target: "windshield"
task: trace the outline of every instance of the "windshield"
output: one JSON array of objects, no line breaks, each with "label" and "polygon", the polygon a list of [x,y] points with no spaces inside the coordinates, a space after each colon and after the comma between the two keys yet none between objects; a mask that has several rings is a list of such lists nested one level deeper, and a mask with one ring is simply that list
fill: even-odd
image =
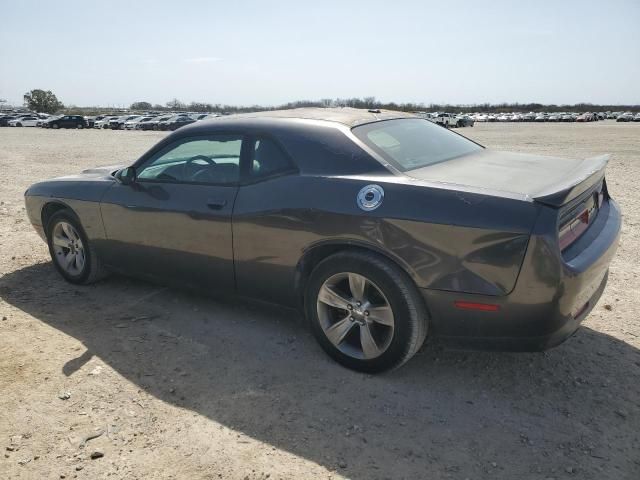
[{"label": "windshield", "polygon": [[481,146],[428,120],[418,118],[381,121],[356,127],[352,131],[357,137],[397,169],[403,172],[428,166],[481,150]]}]

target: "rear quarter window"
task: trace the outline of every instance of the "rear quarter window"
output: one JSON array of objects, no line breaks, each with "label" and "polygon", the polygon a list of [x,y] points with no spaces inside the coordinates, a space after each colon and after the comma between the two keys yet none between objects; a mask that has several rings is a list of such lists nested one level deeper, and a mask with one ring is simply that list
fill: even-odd
[{"label": "rear quarter window", "polygon": [[294,167],[288,156],[284,152],[272,139],[264,137],[258,137],[255,141],[251,150],[250,169],[250,176],[254,178],[266,177],[293,169]]}]

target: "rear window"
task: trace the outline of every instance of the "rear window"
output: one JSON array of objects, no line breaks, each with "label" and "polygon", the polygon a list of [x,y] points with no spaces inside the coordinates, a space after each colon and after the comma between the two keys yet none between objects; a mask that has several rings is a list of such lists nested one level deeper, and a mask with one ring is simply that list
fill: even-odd
[{"label": "rear window", "polygon": [[400,171],[409,171],[445,161],[481,150],[481,146],[428,120],[417,118],[413,119],[401,119],[382,121],[355,127],[352,131],[357,137]]}]

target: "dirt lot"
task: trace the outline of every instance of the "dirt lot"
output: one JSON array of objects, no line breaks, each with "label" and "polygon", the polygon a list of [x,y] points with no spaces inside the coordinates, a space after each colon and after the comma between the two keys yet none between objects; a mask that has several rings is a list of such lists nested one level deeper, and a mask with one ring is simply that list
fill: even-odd
[{"label": "dirt lot", "polygon": [[[493,148],[567,156],[589,156],[609,152],[614,155],[608,171],[609,190],[622,206],[624,217],[622,241],[604,296],[578,333],[561,346],[545,353],[517,354],[448,351],[430,344],[401,370],[380,376],[356,374],[333,364],[318,347],[297,314],[276,308],[213,300],[115,276],[90,288],[67,285],[52,269],[46,247],[25,219],[22,194],[31,182],[97,165],[132,161],[163,135],[149,132],[71,131],[0,128],[0,478],[252,478],[426,478],[639,479],[640,475],[640,323],[638,316],[640,241],[640,124],[617,124],[611,121],[586,124],[481,124],[461,132]],[[82,445],[83,438],[105,432]],[[96,450],[105,456],[90,459]]]}]

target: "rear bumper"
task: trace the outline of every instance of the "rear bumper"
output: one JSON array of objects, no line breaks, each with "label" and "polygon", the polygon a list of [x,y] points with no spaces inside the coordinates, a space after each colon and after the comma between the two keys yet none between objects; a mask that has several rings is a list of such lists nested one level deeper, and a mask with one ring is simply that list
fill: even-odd
[{"label": "rear bumper", "polygon": [[[547,350],[562,343],[576,332],[582,322],[586,318],[598,301],[604,291],[609,275],[605,275],[595,292],[589,300],[587,307],[575,316],[563,316],[557,323],[559,328],[552,332],[544,331],[544,320],[541,316],[539,332],[524,324],[522,329],[527,331],[527,335],[517,335],[509,336],[497,335],[493,327],[489,332],[490,336],[484,335],[482,327],[474,329],[474,335],[449,335],[435,334],[438,340],[450,347],[476,350],[533,352]],[[483,321],[482,317],[490,317],[493,312],[467,312],[464,322],[468,324],[475,321]],[[523,317],[504,320],[510,330],[514,323],[518,323]],[[548,315],[553,316],[554,312],[549,311]],[[523,310],[522,315],[528,315]]]},{"label": "rear bumper", "polygon": [[[548,231],[534,229],[516,286],[510,294],[503,296],[485,296],[423,289],[422,293],[430,313],[431,331],[438,339],[453,346],[480,349],[511,351],[540,351],[556,346],[572,335],[594,307],[603,293],[607,282],[609,265],[617,249],[621,224],[621,215],[616,202],[609,200],[598,216],[597,220],[569,252],[563,256],[558,249],[556,230]],[[495,311],[461,310],[455,306],[457,301],[495,305]],[[537,225],[549,225],[550,218],[542,218]]]}]

